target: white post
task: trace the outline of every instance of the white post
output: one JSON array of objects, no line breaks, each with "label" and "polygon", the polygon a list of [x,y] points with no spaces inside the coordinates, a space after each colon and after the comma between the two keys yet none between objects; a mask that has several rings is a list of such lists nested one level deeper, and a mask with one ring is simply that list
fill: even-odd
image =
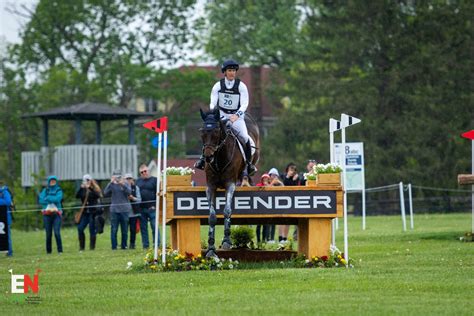
[{"label": "white post", "polygon": [[405,206],[404,195],[403,186],[403,182],[400,182],[399,185],[400,203],[401,211],[402,223],[403,227],[403,231],[406,231],[406,223]]},{"label": "white post", "polygon": [[362,224],[362,229],[365,230],[366,230],[366,199],[365,184],[364,187],[362,190],[362,215],[363,219]]},{"label": "white post", "polygon": [[366,203],[365,184],[365,170],[364,151],[364,147],[362,143],[361,163],[362,167],[362,213],[363,220],[362,221],[362,229],[365,230],[366,230]]},{"label": "white post", "polygon": [[409,202],[410,212],[410,225],[412,231],[414,228],[414,220],[413,207],[412,190],[412,186],[410,182],[408,185]]},{"label": "white post", "polygon": [[[330,161],[332,164],[335,160],[334,159],[334,140],[333,123],[332,123],[334,119],[330,118],[332,119],[329,119],[329,125],[330,145]],[[335,230],[337,229],[338,223],[338,219],[337,217],[331,221],[331,232],[332,240],[331,242],[333,246],[336,246],[336,234]]]},{"label": "white post", "polygon": [[167,211],[166,206],[167,181],[167,175],[166,171],[167,165],[167,132],[165,129],[164,134],[164,142],[163,165],[163,188],[162,193],[163,191],[162,213],[162,262],[165,263],[166,257],[166,215]]},{"label": "white post", "polygon": [[161,151],[162,133],[158,133],[158,144],[157,167],[157,183],[156,194],[155,213],[155,217],[154,248],[154,260],[157,261],[158,257],[158,238],[159,220],[159,216],[160,196],[160,192],[161,170]]},{"label": "white post", "polygon": [[341,144],[342,148],[342,158],[343,180],[343,188],[344,192],[343,196],[344,228],[344,257],[347,263],[348,261],[349,263],[348,246],[348,234],[347,211],[347,201],[346,178],[346,157],[345,150],[346,140],[345,127],[343,127],[342,130],[342,140]]}]

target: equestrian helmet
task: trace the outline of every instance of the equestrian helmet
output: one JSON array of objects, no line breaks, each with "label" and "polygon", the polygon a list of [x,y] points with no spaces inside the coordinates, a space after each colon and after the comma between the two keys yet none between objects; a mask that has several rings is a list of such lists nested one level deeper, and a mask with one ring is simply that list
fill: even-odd
[{"label": "equestrian helmet", "polygon": [[234,60],[230,59],[225,61],[224,61],[221,68],[222,73],[223,73],[228,69],[235,69],[237,71],[239,68],[239,64]]}]

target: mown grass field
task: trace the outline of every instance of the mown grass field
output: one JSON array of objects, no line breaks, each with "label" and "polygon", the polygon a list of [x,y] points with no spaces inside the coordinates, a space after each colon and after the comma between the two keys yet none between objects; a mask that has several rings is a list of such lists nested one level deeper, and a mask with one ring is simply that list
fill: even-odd
[{"label": "mown grass field", "polygon": [[[415,230],[402,233],[400,217],[368,217],[366,231],[361,231],[360,218],[349,218],[350,256],[357,261],[354,269],[282,269],[276,264],[242,265],[239,270],[214,272],[206,271],[151,273],[126,270],[127,261],[132,261],[135,267],[143,263],[144,250],[111,251],[109,230],[99,237],[97,250],[78,253],[77,248],[77,233],[75,229],[63,229],[64,254],[45,255],[43,231],[29,232],[14,231],[14,258],[0,257],[0,310],[2,315],[41,314],[57,315],[74,314],[121,314],[134,315],[153,314],[176,315],[245,315],[249,314],[268,315],[431,315],[435,314],[456,315],[472,315],[474,304],[472,293],[474,289],[474,243],[462,243],[457,238],[470,229],[471,221],[470,214],[417,215],[415,219]],[[36,268],[42,269],[39,280],[41,302],[35,305],[25,302],[22,295],[10,293],[10,268],[16,274],[33,274]],[[338,246],[342,249],[342,228],[338,232]]]}]

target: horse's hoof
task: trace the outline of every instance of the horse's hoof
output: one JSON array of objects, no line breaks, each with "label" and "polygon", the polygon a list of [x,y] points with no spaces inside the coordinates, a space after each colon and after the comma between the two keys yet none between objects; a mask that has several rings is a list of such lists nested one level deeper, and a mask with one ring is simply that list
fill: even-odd
[{"label": "horse's hoof", "polygon": [[227,250],[231,249],[232,245],[230,242],[224,241],[223,240],[221,247],[222,249]]},{"label": "horse's hoof", "polygon": [[207,251],[205,257],[208,258],[218,258],[217,254],[216,253],[213,249],[211,249]]}]

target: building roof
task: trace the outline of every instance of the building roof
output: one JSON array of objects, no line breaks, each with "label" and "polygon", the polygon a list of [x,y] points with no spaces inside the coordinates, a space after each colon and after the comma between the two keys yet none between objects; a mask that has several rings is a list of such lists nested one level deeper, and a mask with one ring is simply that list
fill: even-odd
[{"label": "building roof", "polygon": [[23,118],[39,118],[61,120],[74,120],[78,119],[83,120],[98,120],[103,121],[110,120],[114,120],[143,117],[156,115],[154,113],[146,112],[141,112],[119,107],[113,107],[105,104],[95,103],[82,103],[71,106],[56,108],[45,111],[22,115]]}]

